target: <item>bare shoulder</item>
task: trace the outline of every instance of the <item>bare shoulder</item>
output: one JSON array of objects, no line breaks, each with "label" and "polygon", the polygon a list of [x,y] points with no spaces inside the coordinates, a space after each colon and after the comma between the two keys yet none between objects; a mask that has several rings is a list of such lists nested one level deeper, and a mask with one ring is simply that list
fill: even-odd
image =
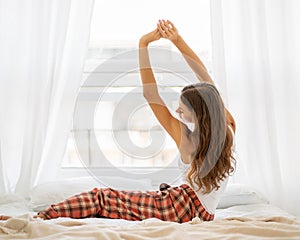
[{"label": "bare shoulder", "polygon": [[234,119],[231,113],[225,108],[226,118],[226,119],[228,123],[231,127],[235,134],[236,130],[236,124]]}]

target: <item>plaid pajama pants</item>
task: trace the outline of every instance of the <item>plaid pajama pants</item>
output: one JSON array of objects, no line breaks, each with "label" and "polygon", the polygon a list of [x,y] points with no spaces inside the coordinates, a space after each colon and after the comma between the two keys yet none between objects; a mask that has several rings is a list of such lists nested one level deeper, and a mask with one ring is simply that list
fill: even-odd
[{"label": "plaid pajama pants", "polygon": [[214,219],[214,214],[209,214],[202,205],[197,196],[191,187],[185,184],[178,187],[170,187],[161,191],[150,191],[146,192],[138,191],[120,191],[108,188],[99,189],[95,188],[91,191],[79,194],[57,204],[52,205],[47,209],[38,213],[45,215],[48,219],[60,217],[80,218],[93,217],[99,217],[132,220],[141,220],[149,218],[157,218],[165,221],[184,222],[190,221],[193,217],[198,217],[205,221],[209,221]]}]

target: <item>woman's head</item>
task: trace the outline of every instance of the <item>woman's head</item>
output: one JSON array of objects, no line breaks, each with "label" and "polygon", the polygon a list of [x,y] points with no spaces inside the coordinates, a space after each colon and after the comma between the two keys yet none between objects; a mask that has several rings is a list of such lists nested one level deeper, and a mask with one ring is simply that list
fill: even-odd
[{"label": "woman's head", "polygon": [[197,147],[195,150],[190,170],[187,176],[189,181],[192,183],[192,179],[200,188],[203,188],[207,192],[219,187],[219,182],[226,177],[229,173],[233,171],[232,162],[232,149],[231,149],[233,141],[231,133],[227,126],[225,112],[225,108],[221,97],[217,89],[212,84],[204,83],[199,83],[187,86],[182,90],[177,111],[182,119],[185,121],[194,123],[194,130],[191,134],[191,136],[195,142]]},{"label": "woman's head", "polygon": [[218,91],[212,84],[204,83],[199,83],[197,84],[189,85],[183,88],[180,96],[178,109],[176,111],[184,122],[191,122],[196,124],[198,122],[209,121],[209,118],[205,118],[206,115],[211,115],[208,107],[215,112],[223,112],[224,106],[221,98]]}]

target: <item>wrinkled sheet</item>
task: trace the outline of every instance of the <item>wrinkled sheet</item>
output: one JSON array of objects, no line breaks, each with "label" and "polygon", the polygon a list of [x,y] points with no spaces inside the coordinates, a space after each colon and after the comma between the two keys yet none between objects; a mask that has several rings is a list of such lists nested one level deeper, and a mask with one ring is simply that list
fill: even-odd
[{"label": "wrinkled sheet", "polygon": [[[117,219],[108,219],[94,218],[80,219],[60,218],[45,221],[41,219],[35,219],[32,217],[35,213],[23,206],[18,202],[4,205],[0,205],[0,214],[12,212],[13,217],[6,221],[0,221],[0,239],[83,239],[87,240],[91,239],[124,240],[171,239],[173,240],[182,239],[268,239],[300,239],[300,219],[274,206],[266,204],[241,205],[223,209],[218,209],[215,220],[211,222],[202,222],[198,217],[189,222],[181,224],[170,222],[164,222],[157,219],[149,219],[142,221],[129,221]],[[22,212],[22,215],[17,215],[18,212]]]},{"label": "wrinkled sheet", "polygon": [[47,221],[33,219],[28,215],[22,215],[24,216],[14,217],[6,221],[0,221],[0,239],[94,239],[123,240],[168,239],[172,240],[181,239],[260,239],[300,239],[300,223],[299,219],[280,216],[263,218],[256,217],[234,217],[216,220],[211,222],[203,222],[197,217],[190,222],[181,224],[170,222],[164,222],[157,219],[152,219],[126,224],[115,224],[109,223],[104,219],[98,219],[90,222],[76,219],[61,219],[54,221]]}]

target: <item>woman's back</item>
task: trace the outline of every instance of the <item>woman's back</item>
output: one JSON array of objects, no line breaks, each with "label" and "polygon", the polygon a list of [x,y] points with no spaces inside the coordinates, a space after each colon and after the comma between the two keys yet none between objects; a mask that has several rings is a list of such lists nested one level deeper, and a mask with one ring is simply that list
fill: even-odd
[{"label": "woman's back", "polygon": [[[189,181],[188,181],[186,175],[187,177],[188,172],[191,167],[191,162],[184,161],[183,158],[186,159],[190,159],[195,149],[189,146],[193,146],[193,142],[190,138],[188,134],[187,134],[182,137],[183,146],[182,144],[182,149],[184,149],[185,148],[189,150],[181,151],[180,150],[180,155],[185,157],[181,157],[178,161],[178,166],[180,170],[181,174],[181,179],[180,184],[187,184],[191,186],[197,195],[197,196],[203,205],[206,210],[207,211],[211,214],[214,214],[216,208],[219,202],[220,198],[226,187],[228,183],[229,177],[228,175],[226,178],[219,182],[219,187],[218,189],[214,189],[208,193],[204,193],[202,189],[198,189],[197,185],[194,181],[192,187]],[[228,124],[228,128],[229,128],[233,138],[234,138],[234,132],[232,124]],[[189,131],[191,130],[186,130]],[[232,148],[234,147],[233,145]]]}]

